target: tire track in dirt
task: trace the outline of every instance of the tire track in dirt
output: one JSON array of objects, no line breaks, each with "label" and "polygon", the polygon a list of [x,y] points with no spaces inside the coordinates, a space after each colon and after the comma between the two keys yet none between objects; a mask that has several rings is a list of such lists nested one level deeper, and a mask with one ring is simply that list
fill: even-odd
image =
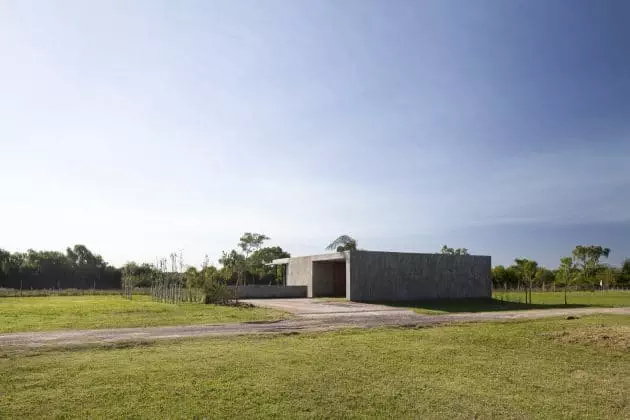
[{"label": "tire track in dirt", "polygon": [[45,332],[28,332],[4,334],[0,335],[0,347],[21,347],[66,346],[86,344],[102,344],[122,342],[149,341],[197,337],[221,337],[257,334],[282,334],[329,331],[347,328],[370,328],[392,326],[419,327],[458,323],[477,322],[506,321],[601,314],[617,314],[630,316],[630,308],[570,308],[566,309],[552,309],[496,312],[463,313],[440,315],[423,315],[408,311],[318,313],[300,315],[293,319],[269,322],[256,322],[232,324],[208,325],[169,326],[161,327],[101,329],[95,330],[65,330]]}]

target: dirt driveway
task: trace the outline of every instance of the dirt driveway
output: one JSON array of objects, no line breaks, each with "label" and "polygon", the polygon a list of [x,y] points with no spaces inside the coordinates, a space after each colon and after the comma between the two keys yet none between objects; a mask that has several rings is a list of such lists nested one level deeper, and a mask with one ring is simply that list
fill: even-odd
[{"label": "dirt driveway", "polygon": [[375,316],[388,316],[411,315],[415,313],[407,309],[375,304],[361,303],[342,300],[329,300],[305,298],[292,298],[290,299],[251,299],[243,300],[243,302],[258,306],[270,308],[292,313],[301,317],[309,318],[322,317],[330,317]]},{"label": "dirt driveway", "polygon": [[[579,316],[597,314],[617,314],[630,316],[630,308],[580,308],[535,310],[500,312],[463,313],[442,315],[422,315],[406,310],[378,310],[356,307],[356,311],[347,311],[346,305],[339,306],[335,304],[324,305],[324,310],[327,306],[340,308],[338,312],[304,313],[293,319],[271,322],[259,322],[232,324],[137,328],[127,328],[92,330],[67,330],[61,331],[16,333],[0,335],[0,348],[22,347],[59,346],[90,344],[104,344],[120,342],[149,341],[195,337],[228,336],[258,334],[290,334],[304,332],[328,331],[346,328],[370,328],[388,326],[397,326],[416,327],[469,322],[504,321],[553,317]],[[317,302],[311,302],[318,309]]]}]

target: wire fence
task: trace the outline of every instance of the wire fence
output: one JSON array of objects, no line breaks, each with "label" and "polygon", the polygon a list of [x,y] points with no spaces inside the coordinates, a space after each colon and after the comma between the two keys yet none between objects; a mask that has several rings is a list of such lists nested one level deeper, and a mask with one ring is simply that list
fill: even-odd
[{"label": "wire fence", "polygon": [[160,302],[177,304],[178,303],[202,303],[203,301],[204,295],[201,290],[184,287],[182,283],[177,281],[173,281],[169,279],[162,278],[155,281],[150,288],[150,293],[153,301]]},{"label": "wire fence", "polygon": [[[596,285],[572,285],[567,288],[567,292],[585,292],[618,291],[630,291],[630,286],[620,286],[616,285],[614,286],[602,285],[604,286]],[[493,293],[510,293],[523,292],[530,288],[524,283],[517,287],[493,284]],[[565,288],[561,285],[553,285],[540,286],[532,287],[531,291],[537,293],[544,292],[555,293],[564,292]]]},{"label": "wire fence", "polygon": [[[627,305],[630,301],[630,288],[624,287],[597,289],[586,289],[578,287],[567,288],[566,294],[567,298],[567,302],[574,304],[590,304],[595,305],[599,304],[610,305]],[[493,299],[504,302],[521,303],[546,304],[556,304],[565,302],[565,292],[564,288],[557,288],[554,290],[539,288],[532,288],[532,294],[533,298],[532,302],[527,302],[525,296],[528,291],[525,287],[520,288],[494,288],[492,295]]]},{"label": "wire fence", "polygon": [[[0,297],[35,297],[58,296],[85,296],[108,295],[121,295],[121,289],[77,289],[73,288],[63,289],[24,289],[0,288]],[[133,292],[137,294],[140,292]]]}]

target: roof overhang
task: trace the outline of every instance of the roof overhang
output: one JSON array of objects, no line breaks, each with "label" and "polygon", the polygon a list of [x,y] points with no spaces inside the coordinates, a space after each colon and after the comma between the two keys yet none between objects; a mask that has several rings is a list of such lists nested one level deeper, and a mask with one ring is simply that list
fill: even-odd
[{"label": "roof overhang", "polygon": [[321,254],[314,255],[297,257],[293,257],[278,259],[273,260],[271,263],[267,263],[266,265],[285,265],[289,263],[291,259],[310,258],[312,262],[325,261],[342,261],[346,260],[346,256],[347,252],[337,252],[333,253]]}]

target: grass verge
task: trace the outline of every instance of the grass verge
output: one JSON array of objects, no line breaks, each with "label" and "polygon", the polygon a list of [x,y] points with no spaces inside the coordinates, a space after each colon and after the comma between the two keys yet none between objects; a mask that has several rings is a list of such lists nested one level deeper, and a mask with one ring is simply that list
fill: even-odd
[{"label": "grass verge", "polygon": [[564,305],[564,296],[562,292],[532,292],[532,304],[524,304],[524,292],[495,292],[492,299],[466,299],[432,300],[408,302],[381,302],[386,305],[409,308],[420,314],[439,314],[463,312],[477,312],[510,311],[537,309],[566,308],[593,307],[623,307],[630,306],[630,291],[607,291],[585,292],[569,292],[568,297],[568,305]]},{"label": "grass verge", "polygon": [[[345,330],[340,332],[284,336],[189,340],[124,346],[53,349],[0,354],[0,418],[44,417],[111,418],[231,418],[376,417],[399,418],[630,418],[630,353],[627,346],[630,335],[630,317],[599,316],[572,320],[551,320],[498,324],[472,324],[422,329]],[[615,335],[615,340],[601,339],[604,329],[607,336]]]},{"label": "grass verge", "polygon": [[240,307],[194,304],[172,304],[153,302],[149,296],[136,296],[130,301],[118,296],[104,296],[56,296],[44,297],[0,298],[0,333],[68,329],[92,329],[126,327],[143,327],[173,325],[228,323],[278,319],[289,316],[284,313],[270,309],[254,307]]},{"label": "grass verge", "polygon": [[[567,294],[567,300],[569,305],[610,307],[630,306],[630,290],[625,291],[619,290],[606,290],[602,291],[572,291]],[[564,306],[564,292],[532,292],[532,303],[535,305],[560,305]],[[525,292],[508,292],[494,291],[493,298],[519,303],[525,301]]]}]

